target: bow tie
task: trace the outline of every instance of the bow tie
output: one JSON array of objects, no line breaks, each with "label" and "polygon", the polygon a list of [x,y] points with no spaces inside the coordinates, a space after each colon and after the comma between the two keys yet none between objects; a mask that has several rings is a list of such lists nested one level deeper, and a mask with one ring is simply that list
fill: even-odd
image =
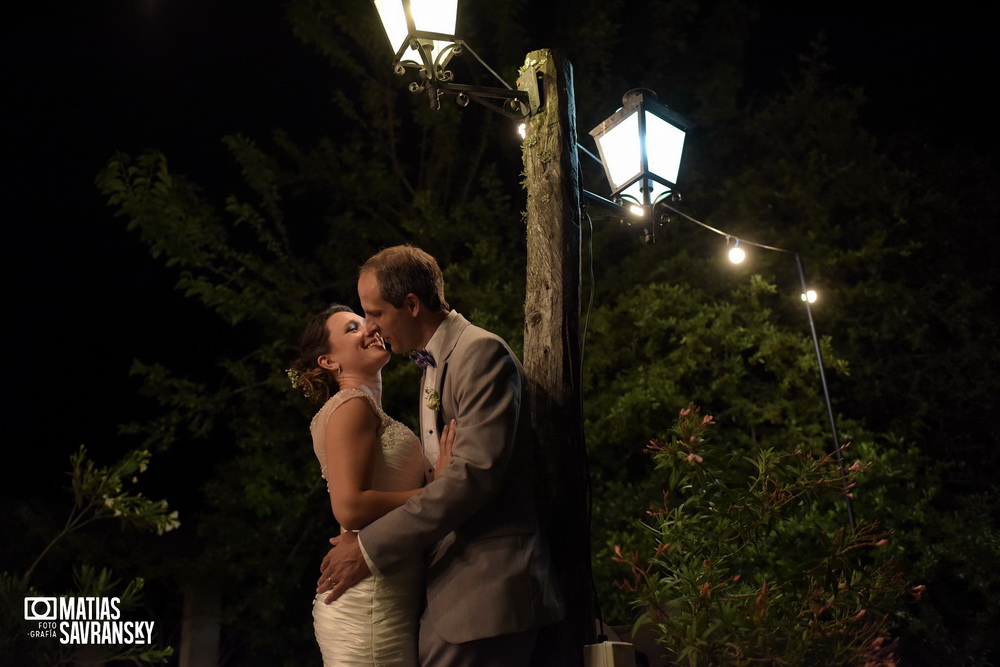
[{"label": "bow tie", "polygon": [[423,370],[425,370],[429,367],[436,368],[436,363],[432,354],[425,350],[414,351],[408,357]]}]

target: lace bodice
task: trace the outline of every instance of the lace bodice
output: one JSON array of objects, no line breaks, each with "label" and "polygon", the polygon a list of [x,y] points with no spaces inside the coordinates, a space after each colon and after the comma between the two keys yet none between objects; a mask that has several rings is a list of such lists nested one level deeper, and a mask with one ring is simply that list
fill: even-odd
[{"label": "lace bodice", "polygon": [[323,477],[327,480],[326,432],[331,416],[342,405],[352,399],[367,400],[380,421],[377,433],[379,447],[376,451],[373,469],[372,489],[382,491],[398,491],[414,489],[422,485],[424,476],[424,459],[419,439],[409,428],[385,414],[372,395],[364,391],[356,389],[344,389],[333,395],[320,409],[313,418],[310,426],[314,451],[319,461]]}]

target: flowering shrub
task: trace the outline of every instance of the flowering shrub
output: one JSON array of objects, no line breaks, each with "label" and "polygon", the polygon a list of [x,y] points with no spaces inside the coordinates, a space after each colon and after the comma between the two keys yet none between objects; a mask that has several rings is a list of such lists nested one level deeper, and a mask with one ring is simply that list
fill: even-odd
[{"label": "flowering shrub", "polygon": [[674,663],[688,665],[894,665],[896,644],[889,636],[888,620],[906,596],[906,584],[890,558],[883,554],[891,536],[871,522],[850,529],[840,503],[867,467],[858,461],[841,472],[832,455],[759,449],[751,454],[729,450],[708,437],[715,420],[692,406],[682,410],[668,437],[651,441],[647,449],[665,480],[662,500],[653,505],[641,525],[652,539],[652,554],[616,549],[615,560],[628,566],[632,577],[618,584],[635,594],[636,604],[644,610],[636,625],[648,627]]}]

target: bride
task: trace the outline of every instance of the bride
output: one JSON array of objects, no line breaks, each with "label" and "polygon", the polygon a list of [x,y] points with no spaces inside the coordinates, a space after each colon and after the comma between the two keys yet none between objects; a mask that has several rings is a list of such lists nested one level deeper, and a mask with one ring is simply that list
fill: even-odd
[{"label": "bride", "polygon": [[[301,354],[288,371],[294,385],[322,405],[310,424],[314,450],[327,483],[333,513],[342,531],[357,530],[407,501],[410,496],[421,492],[427,466],[418,437],[410,430],[381,410],[381,371],[391,357],[378,334],[366,335],[364,320],[344,305],[332,305],[308,324],[300,339]],[[373,574],[329,605],[324,602],[325,595],[317,595],[313,602],[314,629],[325,667],[348,665],[416,666],[417,629],[423,586],[424,562],[416,560],[408,566],[385,576]],[[453,422],[442,432],[441,452],[433,472],[435,476],[450,462],[455,427]]]}]

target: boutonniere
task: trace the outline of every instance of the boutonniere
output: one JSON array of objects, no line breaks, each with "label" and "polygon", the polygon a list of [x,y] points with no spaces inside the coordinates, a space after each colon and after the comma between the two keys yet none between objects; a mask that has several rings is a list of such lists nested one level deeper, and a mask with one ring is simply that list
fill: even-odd
[{"label": "boutonniere", "polygon": [[429,388],[424,389],[425,397],[425,402],[427,407],[433,411],[440,411],[441,403],[439,394],[436,390]]}]

